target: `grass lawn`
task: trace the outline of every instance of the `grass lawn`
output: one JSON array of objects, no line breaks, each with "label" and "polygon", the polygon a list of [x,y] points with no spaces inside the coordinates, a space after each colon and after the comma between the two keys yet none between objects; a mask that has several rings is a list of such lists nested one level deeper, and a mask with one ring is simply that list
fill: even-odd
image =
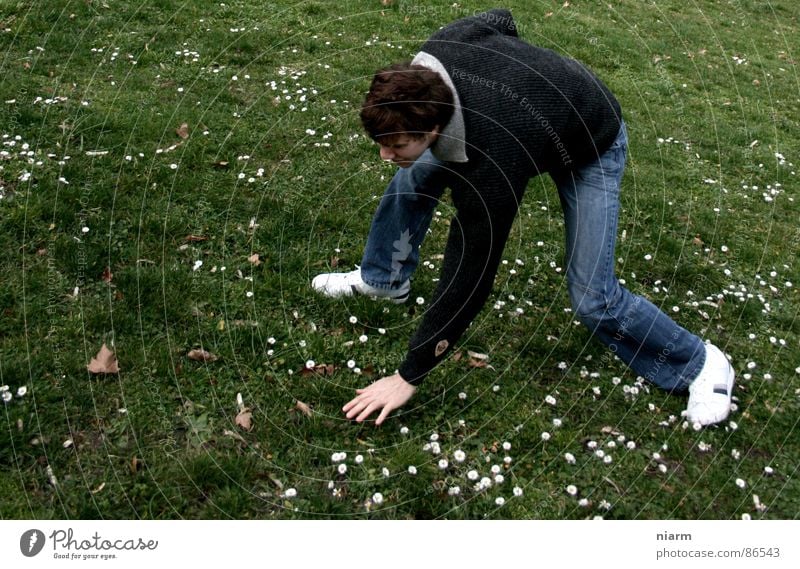
[{"label": "grass lawn", "polygon": [[[358,110],[375,69],[411,57],[437,27],[492,4],[363,0],[339,2],[1,0],[0,13],[0,385],[4,386],[0,434],[0,518],[389,518],[686,519],[797,518],[800,511],[800,366],[798,184],[800,93],[797,62],[798,15],[794,0],[744,1],[582,2],[507,0],[523,39],[582,60],[605,80],[622,104],[630,139],[617,250],[619,277],[690,330],[724,348],[737,370],[736,410],[723,425],[696,431],[681,418],[686,399],[653,389],[611,356],[571,315],[563,274],[563,225],[557,194],[548,176],[531,180],[490,298],[451,358],[432,373],[409,404],[380,428],[347,422],[340,410],[357,388],[395,369],[434,289],[453,207],[447,197],[438,208],[407,305],[386,305],[363,298],[331,300],[318,297],[308,286],[314,274],[359,263],[372,213],[393,171],[359,127]],[[105,342],[119,361],[119,374],[90,374],[86,366]],[[195,348],[214,354],[213,362],[188,358]],[[250,430],[236,423],[241,411],[252,413]],[[488,366],[476,365],[468,350],[488,355]],[[493,479],[502,476],[480,492],[473,477]]]}]

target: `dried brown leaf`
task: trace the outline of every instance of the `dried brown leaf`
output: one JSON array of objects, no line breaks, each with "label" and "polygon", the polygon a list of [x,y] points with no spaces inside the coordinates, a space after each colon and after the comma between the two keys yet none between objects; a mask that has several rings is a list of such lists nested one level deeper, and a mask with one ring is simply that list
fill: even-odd
[{"label": "dried brown leaf", "polygon": [[99,374],[115,374],[119,373],[119,366],[115,355],[104,343],[99,351],[87,366],[87,370],[92,373]]},{"label": "dried brown leaf", "polygon": [[176,129],[176,133],[180,138],[185,140],[189,138],[189,128],[187,123],[182,123],[180,127]]},{"label": "dried brown leaf", "polygon": [[313,411],[309,405],[301,401],[297,400],[296,405],[296,409],[301,412],[308,417],[312,417]]},{"label": "dried brown leaf", "polygon": [[200,242],[208,240],[208,237],[200,235],[189,235],[184,239],[188,242]]},{"label": "dried brown leaf", "polygon": [[212,353],[202,349],[194,349],[188,352],[187,357],[195,361],[210,362],[217,361],[218,357]]},{"label": "dried brown leaf", "polygon": [[245,408],[236,415],[235,421],[236,425],[242,428],[248,432],[252,430],[252,413],[249,409]]},{"label": "dried brown leaf", "polygon": [[248,257],[248,260],[251,264],[255,266],[259,266],[261,263],[260,257],[258,253],[255,253]]},{"label": "dried brown leaf", "polygon": [[111,282],[113,278],[113,274],[110,269],[111,268],[107,266],[104,270],[101,276],[101,279],[105,282],[109,284],[111,284]]}]

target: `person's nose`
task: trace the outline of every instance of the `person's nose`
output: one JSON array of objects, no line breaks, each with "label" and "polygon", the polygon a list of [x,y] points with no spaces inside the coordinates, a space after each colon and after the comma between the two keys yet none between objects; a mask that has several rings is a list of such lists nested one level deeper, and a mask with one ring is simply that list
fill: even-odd
[{"label": "person's nose", "polygon": [[380,146],[380,156],[382,160],[391,160],[393,159],[395,155],[391,148],[387,146]]}]

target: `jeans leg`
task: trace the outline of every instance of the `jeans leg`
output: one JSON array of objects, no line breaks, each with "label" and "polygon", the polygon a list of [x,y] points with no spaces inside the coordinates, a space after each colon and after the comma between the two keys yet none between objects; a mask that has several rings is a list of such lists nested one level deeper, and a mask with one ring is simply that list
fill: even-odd
[{"label": "jeans leg", "polygon": [[391,289],[399,286],[411,277],[419,262],[419,248],[430,225],[434,210],[446,186],[446,166],[427,149],[409,168],[399,168],[388,185],[373,218],[361,264],[361,277],[364,282],[376,288]]},{"label": "jeans leg", "polygon": [[639,375],[665,390],[672,392],[684,392],[700,371],[705,361],[705,349],[701,339],[680,327],[652,303],[642,297],[633,294],[620,284],[614,272],[616,237],[620,187],[627,151],[627,135],[623,124],[615,143],[597,160],[582,168],[554,176],[565,217],[567,282],[572,307],[578,318],[594,335]]}]

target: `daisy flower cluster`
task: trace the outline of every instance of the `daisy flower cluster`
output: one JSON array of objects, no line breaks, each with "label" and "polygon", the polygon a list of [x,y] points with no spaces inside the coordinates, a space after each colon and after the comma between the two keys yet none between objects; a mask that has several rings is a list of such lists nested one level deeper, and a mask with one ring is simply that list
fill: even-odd
[{"label": "daisy flower cluster", "polygon": [[[14,394],[8,385],[0,386],[0,396],[5,404],[10,403],[14,398]],[[27,393],[27,386],[20,386],[16,391],[16,397],[21,400]]]}]

